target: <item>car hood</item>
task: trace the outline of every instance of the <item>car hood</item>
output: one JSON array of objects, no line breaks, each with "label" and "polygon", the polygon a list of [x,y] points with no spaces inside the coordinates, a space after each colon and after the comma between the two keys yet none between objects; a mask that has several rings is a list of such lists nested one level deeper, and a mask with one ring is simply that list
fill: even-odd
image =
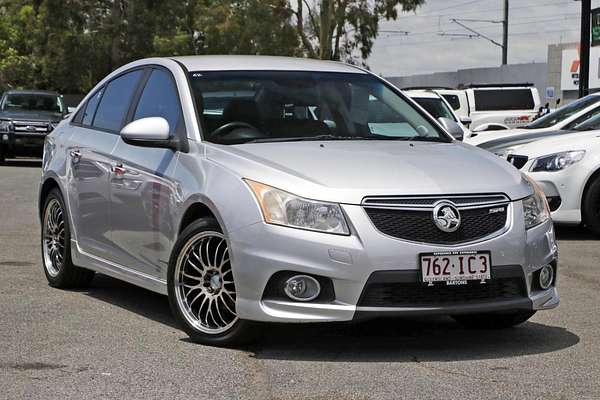
[{"label": "car hood", "polygon": [[62,119],[62,115],[59,113],[46,112],[36,111],[0,111],[0,119],[13,120],[19,120],[41,122],[57,122]]},{"label": "car hood", "polygon": [[577,132],[567,135],[556,136],[536,141],[520,147],[514,154],[527,156],[530,159],[565,151],[588,150],[600,147],[600,130],[594,130],[596,131]]},{"label": "car hood", "polygon": [[480,146],[480,144],[499,139],[516,137],[520,135],[538,131],[529,129],[518,128],[516,129],[490,131],[476,132],[476,135],[469,138],[465,140],[466,143],[477,146]]},{"label": "car hood", "polygon": [[518,199],[528,196],[531,192],[529,185],[524,182],[519,172],[504,160],[488,152],[459,142],[447,143],[438,143],[387,141],[314,141],[310,142],[259,143],[229,146],[207,145],[207,158],[233,169],[242,177],[258,181],[307,198],[344,203],[359,204],[365,196],[392,195],[435,195],[489,193],[504,193],[512,199]]},{"label": "car hood", "polygon": [[540,140],[545,138],[574,133],[578,131],[568,130],[556,130],[554,131],[539,131],[527,132],[520,134],[507,137],[502,137],[479,144],[478,147],[496,154],[504,152],[508,149],[513,148],[527,144],[537,140]]}]

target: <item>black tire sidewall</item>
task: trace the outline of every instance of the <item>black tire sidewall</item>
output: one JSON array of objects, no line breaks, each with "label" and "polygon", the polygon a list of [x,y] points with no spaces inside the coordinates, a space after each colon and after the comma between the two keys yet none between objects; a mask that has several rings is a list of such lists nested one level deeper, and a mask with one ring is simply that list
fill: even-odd
[{"label": "black tire sidewall", "polygon": [[256,324],[250,321],[239,319],[228,331],[218,334],[212,335],[199,331],[190,325],[180,309],[176,299],[175,290],[175,270],[178,257],[183,248],[193,236],[201,232],[210,231],[223,232],[217,221],[213,218],[202,218],[189,225],[180,235],[176,242],[170,257],[167,277],[168,295],[171,310],[177,322],[194,342],[216,346],[231,346],[241,344],[252,340]]},{"label": "black tire sidewall", "polygon": [[596,210],[594,208],[598,206],[597,203],[600,203],[600,177],[598,175],[586,190],[583,201],[582,214],[584,224],[590,231],[597,235],[600,235],[600,216],[596,214]]}]

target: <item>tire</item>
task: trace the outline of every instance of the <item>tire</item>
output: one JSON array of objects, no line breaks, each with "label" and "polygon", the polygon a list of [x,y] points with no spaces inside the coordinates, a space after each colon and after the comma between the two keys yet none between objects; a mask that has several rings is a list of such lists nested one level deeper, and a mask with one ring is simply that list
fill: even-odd
[{"label": "tire", "polygon": [[492,313],[455,315],[451,317],[465,327],[472,329],[506,329],[521,324],[525,322],[534,315],[536,311],[532,310],[518,310],[520,311]]},{"label": "tire", "polygon": [[252,341],[256,334],[257,323],[239,319],[236,313],[236,289],[229,259],[229,251],[226,238],[216,220],[212,218],[203,218],[193,223],[182,232],[175,245],[169,261],[168,276],[168,296],[171,309],[176,320],[193,342],[214,346],[234,346]]},{"label": "tire", "polygon": [[584,225],[594,234],[600,236],[600,177],[596,177],[590,184],[585,192],[582,204],[582,216]]},{"label": "tire", "polygon": [[42,216],[41,239],[42,261],[45,275],[51,287],[64,289],[71,288],[79,288],[88,286],[94,275],[93,271],[81,268],[73,265],[71,257],[70,229],[68,216],[63,198],[59,190],[55,188],[51,190],[45,200]]}]

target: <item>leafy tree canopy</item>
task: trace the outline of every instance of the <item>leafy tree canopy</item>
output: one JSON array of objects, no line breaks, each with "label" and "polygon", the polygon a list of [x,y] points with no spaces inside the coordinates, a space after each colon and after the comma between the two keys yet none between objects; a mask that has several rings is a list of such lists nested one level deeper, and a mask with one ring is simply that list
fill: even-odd
[{"label": "leafy tree canopy", "polygon": [[2,0],[0,4],[0,92],[9,88],[30,88],[59,90],[64,93],[85,93],[107,74],[124,63],[144,57],[192,54],[254,54],[303,56],[366,63],[382,19],[396,19],[400,12],[415,10],[425,0],[112,0]]}]

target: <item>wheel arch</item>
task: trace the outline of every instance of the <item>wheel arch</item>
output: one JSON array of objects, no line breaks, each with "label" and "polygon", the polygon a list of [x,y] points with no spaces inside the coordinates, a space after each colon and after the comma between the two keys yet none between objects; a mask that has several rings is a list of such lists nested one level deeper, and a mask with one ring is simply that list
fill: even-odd
[{"label": "wheel arch", "polygon": [[62,191],[58,182],[54,177],[49,177],[45,179],[40,188],[38,206],[38,212],[40,219],[42,216],[45,201],[50,191],[56,188],[62,193]]},{"label": "wheel arch", "polygon": [[586,182],[584,186],[584,188],[581,193],[580,204],[580,208],[583,214],[584,200],[591,184],[598,179],[600,179],[600,167],[599,167],[594,171],[587,177]]},{"label": "wheel arch", "polygon": [[178,228],[178,235],[180,235],[190,224],[199,219],[204,218],[214,218],[222,225],[221,221],[211,207],[210,207],[204,202],[197,199],[188,205],[180,220]]}]

